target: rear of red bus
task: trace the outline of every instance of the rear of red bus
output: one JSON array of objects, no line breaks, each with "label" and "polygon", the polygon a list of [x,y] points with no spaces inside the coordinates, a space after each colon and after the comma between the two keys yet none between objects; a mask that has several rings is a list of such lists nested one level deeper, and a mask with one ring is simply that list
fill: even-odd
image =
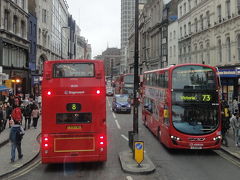
[{"label": "rear of red bus", "polygon": [[104,66],[102,61],[98,60],[61,60],[56,61],[47,61],[44,65],[44,71],[42,85],[42,163],[88,162],[101,161],[107,161],[106,112],[106,101],[105,97],[106,91],[105,85]]}]

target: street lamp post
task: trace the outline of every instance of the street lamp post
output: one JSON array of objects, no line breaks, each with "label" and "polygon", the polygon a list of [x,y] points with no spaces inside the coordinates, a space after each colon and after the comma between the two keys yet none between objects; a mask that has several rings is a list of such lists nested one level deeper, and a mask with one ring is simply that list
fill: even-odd
[{"label": "street lamp post", "polygon": [[135,40],[134,57],[134,95],[133,100],[134,98],[133,118],[133,132],[136,134],[138,134],[138,99],[137,94],[139,86],[138,68],[138,58],[139,54],[138,53],[139,45],[138,41],[139,35],[138,37],[139,31],[138,33],[139,17],[139,0],[135,0]]},{"label": "street lamp post", "polygon": [[61,39],[60,37],[61,41],[61,60],[63,57],[63,53],[62,40],[62,35],[63,29],[67,28],[68,29],[71,27],[63,26],[65,27],[61,27]]}]

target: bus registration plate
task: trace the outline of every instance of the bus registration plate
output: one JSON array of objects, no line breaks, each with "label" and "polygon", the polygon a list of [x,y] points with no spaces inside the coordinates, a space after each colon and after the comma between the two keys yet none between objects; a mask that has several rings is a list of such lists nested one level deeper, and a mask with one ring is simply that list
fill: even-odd
[{"label": "bus registration plate", "polygon": [[191,146],[190,149],[202,149],[202,147],[196,146]]},{"label": "bus registration plate", "polygon": [[67,126],[67,129],[81,129],[81,126],[77,126],[69,125],[71,126]]}]

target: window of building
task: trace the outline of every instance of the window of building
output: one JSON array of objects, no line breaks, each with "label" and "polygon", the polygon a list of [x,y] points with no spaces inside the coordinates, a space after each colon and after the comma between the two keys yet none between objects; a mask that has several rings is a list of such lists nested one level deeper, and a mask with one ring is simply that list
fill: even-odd
[{"label": "window of building", "polygon": [[230,62],[231,60],[231,46],[230,37],[227,37],[226,42],[227,58],[227,61]]},{"label": "window of building", "polygon": [[208,10],[206,13],[207,25],[209,28],[210,26],[210,15]]},{"label": "window of building", "polygon": [[217,14],[219,22],[221,22],[222,17],[221,10],[221,5],[217,6]]},{"label": "window of building", "polygon": [[197,0],[195,0],[195,8],[197,5]]},{"label": "window of building", "polygon": [[186,4],[185,2],[183,6],[184,8],[184,14],[186,14]]},{"label": "window of building", "polygon": [[180,17],[182,17],[182,6],[180,6]]},{"label": "window of building", "polygon": [[17,16],[14,16],[13,19],[13,33],[16,34],[17,34],[17,26],[18,20]]},{"label": "window of building", "polygon": [[195,45],[194,52],[195,50],[194,54],[195,52],[195,62],[198,62],[197,57],[197,45]]},{"label": "window of building", "polygon": [[240,61],[240,34],[238,34],[237,37],[237,49],[238,61]]},{"label": "window of building", "polygon": [[172,40],[172,32],[170,32],[170,40]]},{"label": "window of building", "polygon": [[173,34],[173,39],[176,39],[176,31],[174,29]]},{"label": "window of building", "polygon": [[228,18],[231,16],[230,4],[230,0],[227,0],[226,3],[226,14]]},{"label": "window of building", "polygon": [[237,0],[237,6],[238,14],[240,14],[240,0]]},{"label": "window of building", "polygon": [[191,0],[188,0],[188,2],[189,12],[191,9]]},{"label": "window of building", "polygon": [[42,22],[45,23],[47,22],[47,13],[46,9],[42,9]]},{"label": "window of building", "polygon": [[206,45],[206,56],[207,64],[210,64],[210,48],[209,41]]},{"label": "window of building", "polygon": [[204,50],[203,49],[203,45],[201,43],[200,48],[200,63],[203,63],[204,65],[203,56]]},{"label": "window of building", "polygon": [[218,43],[218,56],[219,62],[222,62],[222,48],[221,41],[219,38]]},{"label": "window of building", "polygon": [[172,57],[172,47],[170,47],[170,57]]},{"label": "window of building", "polygon": [[9,30],[9,14],[10,14],[8,10],[5,10],[4,13],[4,26],[5,30]]},{"label": "window of building", "polygon": [[203,21],[203,15],[201,15],[200,18],[200,27],[202,31],[204,26]]},{"label": "window of building", "polygon": [[191,34],[191,22],[189,22],[188,25],[188,34]]},{"label": "window of building", "polygon": [[24,38],[25,36],[25,22],[23,21],[21,21],[21,32],[20,32],[22,37]]},{"label": "window of building", "polygon": [[186,25],[184,25],[184,36],[188,35],[187,34],[186,29]]},{"label": "window of building", "polygon": [[198,25],[197,18],[195,18],[194,22],[195,20],[195,32],[199,31],[198,30]]},{"label": "window of building", "polygon": [[182,37],[182,27],[180,27],[180,37]]}]

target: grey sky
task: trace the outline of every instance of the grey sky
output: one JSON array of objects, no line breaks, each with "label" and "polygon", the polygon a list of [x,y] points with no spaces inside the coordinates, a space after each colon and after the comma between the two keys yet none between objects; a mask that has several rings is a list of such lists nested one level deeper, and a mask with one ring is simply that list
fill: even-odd
[{"label": "grey sky", "polygon": [[[79,26],[81,30],[81,36],[83,36],[87,39],[89,44],[91,44],[92,48],[92,56],[100,55],[107,47],[107,45],[110,47],[115,47],[120,48],[120,28],[121,6],[121,0],[67,0],[69,7],[69,11],[73,16]],[[163,0],[168,2],[171,0]]]}]

